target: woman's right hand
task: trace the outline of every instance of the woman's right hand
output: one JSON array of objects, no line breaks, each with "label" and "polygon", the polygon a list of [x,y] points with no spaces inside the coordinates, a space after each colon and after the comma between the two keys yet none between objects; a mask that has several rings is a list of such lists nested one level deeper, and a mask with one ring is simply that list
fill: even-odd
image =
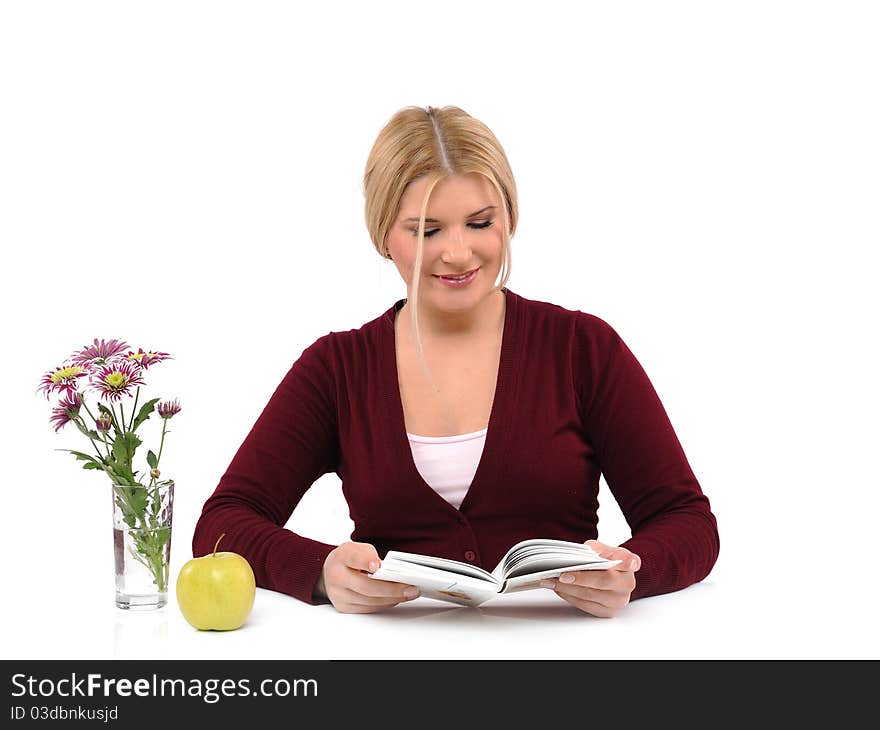
[{"label": "woman's right hand", "polygon": [[372,613],[408,600],[418,597],[419,591],[416,586],[371,578],[368,574],[376,571],[380,566],[380,560],[374,545],[349,541],[340,545],[328,554],[323,567],[321,576],[316,586],[316,593],[329,599],[337,611],[344,613]]}]

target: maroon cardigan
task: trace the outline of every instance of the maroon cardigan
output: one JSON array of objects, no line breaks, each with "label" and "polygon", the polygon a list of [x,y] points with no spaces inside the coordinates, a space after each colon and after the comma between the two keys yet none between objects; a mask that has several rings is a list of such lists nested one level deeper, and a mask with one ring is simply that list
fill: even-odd
[{"label": "maroon cardigan", "polygon": [[203,507],[192,541],[193,556],[208,554],[223,531],[223,549],[244,555],[254,570],[257,584],[314,604],[313,591],[328,553],[336,547],[295,533],[284,527],[306,490],[325,473],[338,474],[354,525],[351,541],[372,543],[382,559],[390,548],[469,562],[491,571],[514,543],[528,538],[551,538],[581,542],[596,538],[599,479],[602,472],[630,527],[633,537],[622,544],[643,559],[632,599],[679,590],[706,577],[717,559],[719,543],[716,521],[656,392],[635,356],[611,326],[594,315],[523,297],[505,288],[506,306],[498,379],[481,460],[460,508],[455,508],[425,482],[415,465],[407,437],[396,366],[393,314],[405,304],[404,298],[360,329],[327,333],[304,350],[282,380]]}]

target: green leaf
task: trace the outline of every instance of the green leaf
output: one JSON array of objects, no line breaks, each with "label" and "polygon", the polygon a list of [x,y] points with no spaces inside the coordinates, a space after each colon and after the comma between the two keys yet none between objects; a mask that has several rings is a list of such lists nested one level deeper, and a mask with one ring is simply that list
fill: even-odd
[{"label": "green leaf", "polygon": [[77,460],[82,460],[88,462],[82,467],[85,469],[104,469],[104,465],[102,462],[87,454],[77,451],[65,449],[56,449],[60,451],[67,451],[70,453],[74,454]]},{"label": "green leaf", "polygon": [[100,440],[100,436],[98,434],[95,430],[89,430],[84,427],[79,421],[73,421],[78,430],[89,438],[96,440]]},{"label": "green leaf", "polygon": [[94,457],[84,453],[78,451],[65,449],[57,449],[63,451],[67,451],[75,455],[77,459],[82,460],[94,460]]},{"label": "green leaf", "polygon": [[134,475],[131,470],[131,468],[123,464],[119,464],[118,462],[111,460],[107,467],[107,471],[109,472],[116,483],[122,485],[129,484],[135,481]]},{"label": "green leaf", "polygon": [[142,442],[132,431],[127,433],[118,435],[113,444],[112,454],[116,462],[122,465],[127,466],[130,471],[133,458],[137,448]]},{"label": "green leaf", "polygon": [[123,515],[123,519],[130,527],[134,527],[138,518],[143,519],[146,506],[146,490],[139,486],[125,485],[115,485],[114,490],[116,503]]},{"label": "green leaf", "polygon": [[149,449],[147,456],[147,461],[150,467],[153,469],[157,468],[158,460],[155,454]]},{"label": "green leaf", "polygon": [[129,502],[132,508],[132,511],[138,514],[143,514],[146,508],[147,499],[146,490],[142,488],[132,488],[130,491]]},{"label": "green leaf", "polygon": [[132,425],[132,431],[136,430],[142,422],[144,422],[155,409],[155,405],[161,398],[155,398],[143,404],[139,412]]}]

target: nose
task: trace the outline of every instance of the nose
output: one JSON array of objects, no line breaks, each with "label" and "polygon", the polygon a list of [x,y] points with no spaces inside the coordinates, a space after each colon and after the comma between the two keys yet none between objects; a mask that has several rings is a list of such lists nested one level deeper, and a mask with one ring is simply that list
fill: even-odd
[{"label": "nose", "polygon": [[472,260],[472,250],[461,228],[455,228],[450,231],[450,235],[447,237],[443,252],[441,254],[441,259],[446,263],[455,264],[461,261],[468,262]]}]

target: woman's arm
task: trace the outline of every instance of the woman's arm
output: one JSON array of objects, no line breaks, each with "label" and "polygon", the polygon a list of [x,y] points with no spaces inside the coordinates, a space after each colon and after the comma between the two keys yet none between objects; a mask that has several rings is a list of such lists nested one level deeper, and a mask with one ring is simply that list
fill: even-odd
[{"label": "woman's arm", "polygon": [[621,545],[641,557],[641,562],[631,599],[675,591],[700,581],[707,576],[716,562],[720,546],[716,520],[686,457],[665,410],[647,375],[636,358],[614,329],[598,317],[579,312],[576,319],[577,361],[574,369],[576,389],[587,434],[596,451],[601,470],[631,529],[632,537]]},{"label": "woman's arm", "polygon": [[224,549],[241,554],[251,564],[258,586],[285,593],[311,604],[327,602],[315,592],[326,557],[336,546],[307,538],[284,528],[294,509],[313,482],[325,473],[337,470],[338,444],[334,385],[327,356],[330,335],[325,335],[305,350],[283,379],[235,455],[212,495],[206,501],[194,532],[192,547],[194,557],[210,553],[218,536],[225,532]]}]

